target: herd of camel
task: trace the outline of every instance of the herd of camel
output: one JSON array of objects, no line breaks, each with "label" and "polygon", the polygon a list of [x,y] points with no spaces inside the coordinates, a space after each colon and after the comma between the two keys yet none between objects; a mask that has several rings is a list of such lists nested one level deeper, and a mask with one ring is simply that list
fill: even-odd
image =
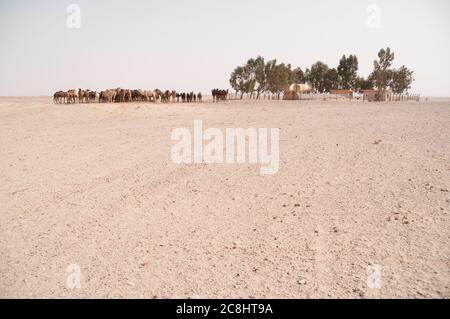
[{"label": "herd of camel", "polygon": [[[201,104],[203,98],[201,93],[195,94],[194,92],[186,93],[180,93],[173,90],[167,90],[164,92],[158,89],[153,90],[135,90],[116,88],[118,89],[110,89],[99,92],[79,89],[77,92],[76,90],[60,91],[54,93],[53,98],[55,103],[60,104],[64,103],[68,104],[75,103],[118,103],[140,101],[156,102],[160,101],[164,103],[173,102],[181,102],[185,103],[200,102]],[[228,90],[223,90],[215,89],[211,91],[213,97],[213,101],[217,102],[226,100],[228,95]]]}]

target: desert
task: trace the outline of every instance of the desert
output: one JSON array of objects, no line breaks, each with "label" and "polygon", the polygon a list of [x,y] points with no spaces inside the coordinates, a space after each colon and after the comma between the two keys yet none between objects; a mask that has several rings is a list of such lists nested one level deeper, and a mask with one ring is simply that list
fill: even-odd
[{"label": "desert", "polygon": [[[319,100],[303,101],[238,100],[215,103],[205,95],[203,103],[149,103],[55,104],[51,97],[0,97],[0,188],[0,298],[11,298],[450,298],[450,193],[450,99],[438,99],[403,102],[376,102]],[[248,163],[224,164],[176,164],[171,159],[171,131],[181,127],[191,127],[195,119],[223,131],[231,127],[280,128],[279,169],[275,175],[260,175],[258,166]],[[368,283],[369,269],[379,269],[382,284],[374,290]],[[72,289],[67,284],[73,270],[80,275],[78,286]]]}]

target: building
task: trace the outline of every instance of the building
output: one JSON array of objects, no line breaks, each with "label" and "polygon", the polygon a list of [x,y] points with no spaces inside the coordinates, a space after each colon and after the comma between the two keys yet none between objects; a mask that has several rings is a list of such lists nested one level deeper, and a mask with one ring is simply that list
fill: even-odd
[{"label": "building", "polygon": [[390,101],[392,98],[393,93],[389,90],[375,90],[371,89],[373,90],[363,90],[363,101],[376,102],[381,102]]},{"label": "building", "polygon": [[353,96],[353,91],[351,90],[346,90],[342,89],[340,90],[330,90],[330,94],[335,95],[336,95],[336,97],[340,96],[345,97],[351,99]]},{"label": "building", "polygon": [[283,91],[283,99],[286,100],[298,100],[299,98],[299,94],[311,93],[312,89],[310,85],[308,84],[301,84],[295,83],[293,84],[285,87]]}]

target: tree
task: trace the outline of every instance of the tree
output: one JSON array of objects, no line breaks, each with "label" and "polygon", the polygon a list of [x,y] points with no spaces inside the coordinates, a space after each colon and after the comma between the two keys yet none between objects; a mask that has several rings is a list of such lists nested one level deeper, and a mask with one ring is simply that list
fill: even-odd
[{"label": "tree", "polygon": [[368,90],[373,89],[373,81],[371,77],[370,76],[366,79],[362,77],[357,77],[356,81],[355,82],[355,87],[354,89],[359,92],[360,92],[363,90]]},{"label": "tree", "polygon": [[337,88],[349,90],[350,89],[355,89],[356,82],[358,69],[358,60],[356,55],[351,55],[347,58],[344,54],[339,62],[339,66],[337,67],[337,71],[339,79],[339,83]]},{"label": "tree", "polygon": [[286,65],[282,64],[284,67],[283,71],[284,81],[285,81],[284,86],[289,85],[290,85],[296,82],[296,75],[292,69],[291,63]]},{"label": "tree", "polygon": [[391,87],[394,93],[401,94],[410,89],[411,85],[414,80],[413,74],[414,72],[410,70],[403,65],[403,66],[398,69],[399,70],[394,70],[392,74],[392,78]]},{"label": "tree", "polygon": [[276,60],[272,60],[267,63],[266,66],[267,86],[267,90],[272,93],[278,95],[278,98],[285,87],[290,84],[294,83],[295,78],[290,64],[285,65],[285,63],[277,64]]},{"label": "tree", "polygon": [[259,56],[255,59],[249,59],[247,63],[247,67],[249,68],[252,75],[255,80],[256,87],[256,91],[257,95],[256,97],[258,100],[261,94],[261,93],[265,91],[267,86],[267,78],[265,70],[265,61],[263,57]]},{"label": "tree", "polygon": [[274,94],[276,81],[275,76],[276,78],[275,71],[277,63],[276,59],[267,62],[265,67],[266,81],[266,91],[268,91]]},{"label": "tree", "polygon": [[324,83],[324,90],[325,92],[329,92],[333,89],[337,89],[339,85],[339,79],[338,72],[335,68],[331,68],[333,69],[329,69],[325,74]]},{"label": "tree", "polygon": [[327,73],[329,70],[329,66],[320,61],[319,61],[317,62],[311,66],[311,68],[308,73],[308,80],[312,86],[313,90],[319,93],[324,93],[326,90],[326,79]]},{"label": "tree", "polygon": [[294,79],[294,83],[305,83],[307,81],[305,73],[300,67],[298,67],[292,71],[293,73]]},{"label": "tree", "polygon": [[308,68],[306,68],[304,72],[305,82],[310,82],[310,78],[311,70]]},{"label": "tree", "polygon": [[273,94],[277,94],[279,98],[282,91],[286,89],[291,83],[304,83],[308,81],[314,91],[320,93],[329,92],[333,89],[342,89],[358,91],[376,88],[382,90],[390,88],[396,93],[402,93],[409,90],[414,79],[413,72],[404,66],[397,69],[392,68],[395,55],[389,47],[378,52],[378,59],[374,61],[374,69],[368,78],[358,77],[358,70],[359,65],[356,55],[343,55],[339,61],[337,68],[331,68],[323,62],[319,61],[303,71],[301,68],[292,69],[291,65],[282,63],[278,64],[276,59],[265,62],[264,58],[260,56],[248,60],[245,65],[237,67],[230,76],[230,84],[236,91],[241,93],[241,100],[245,93],[253,95],[256,91],[256,98],[260,98],[261,93],[270,92]]},{"label": "tree", "polygon": [[251,69],[247,66],[238,66],[232,73],[230,79],[230,84],[232,88],[238,92],[242,92],[240,98],[243,98],[244,93],[250,93],[254,91],[255,83],[256,82],[252,75]]},{"label": "tree", "polygon": [[391,69],[395,57],[394,53],[389,48],[385,49],[381,49],[378,54],[379,59],[374,61],[374,70],[370,77],[373,81],[373,85],[377,88],[383,90],[391,88],[394,93],[400,94],[410,89],[411,85],[414,80],[413,71],[409,70],[406,66],[403,66],[398,69]]},{"label": "tree", "polygon": [[371,76],[373,78],[373,82],[375,87],[381,90],[385,90],[390,86],[392,79],[393,75],[393,71],[391,68],[395,56],[393,52],[392,53],[389,47],[386,49],[381,49],[378,54],[379,59],[374,61],[374,70]]}]

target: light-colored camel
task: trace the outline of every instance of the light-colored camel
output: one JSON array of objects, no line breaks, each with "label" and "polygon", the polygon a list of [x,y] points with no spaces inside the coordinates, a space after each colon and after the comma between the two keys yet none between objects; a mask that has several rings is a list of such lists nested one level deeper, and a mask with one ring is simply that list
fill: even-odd
[{"label": "light-colored camel", "polygon": [[105,90],[107,91],[102,91],[99,98],[100,102],[109,103],[113,103],[113,102],[115,99],[116,95],[116,91],[114,90]]},{"label": "light-colored camel", "polygon": [[70,90],[67,92],[68,96],[67,103],[76,103],[76,100],[78,96],[77,95],[76,90]]},{"label": "light-colored camel", "polygon": [[151,101],[155,101],[155,92],[154,92],[151,90],[145,90],[144,92],[143,90],[144,97],[145,95],[145,100],[150,102]]},{"label": "light-colored camel", "polygon": [[114,90],[108,90],[109,96],[109,103],[113,103],[115,101],[116,95],[116,91]]},{"label": "light-colored camel", "polygon": [[155,98],[155,102],[157,102],[162,96],[162,91],[158,89],[156,89],[154,90]]}]

